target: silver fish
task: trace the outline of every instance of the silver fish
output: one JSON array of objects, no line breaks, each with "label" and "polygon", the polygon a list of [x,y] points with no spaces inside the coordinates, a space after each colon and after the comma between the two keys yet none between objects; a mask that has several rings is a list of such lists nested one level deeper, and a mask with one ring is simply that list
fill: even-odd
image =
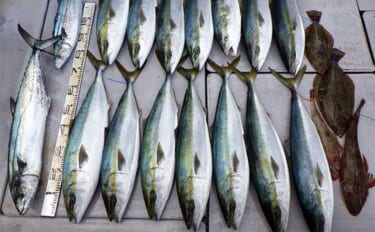
[{"label": "silver fish", "polygon": [[280,54],[284,63],[286,67],[289,72],[295,74],[299,70],[303,60],[305,44],[305,35],[303,23],[297,5],[296,0],[272,0],[271,6],[273,27],[276,40],[279,48]]},{"label": "silver fish", "polygon": [[214,32],[213,31],[213,22],[211,10],[211,0],[188,0],[186,4],[185,25],[185,42],[192,61],[193,67],[201,70],[205,64],[208,57],[210,53],[213,41]]},{"label": "silver fish", "polygon": [[223,80],[218,100],[213,128],[212,144],[213,150],[214,179],[218,195],[219,201],[226,223],[229,228],[233,227],[235,229],[239,228],[245,210],[249,187],[250,176],[249,175],[249,166],[244,137],[244,132],[241,118],[241,114],[236,103],[229,86],[229,78],[235,67],[239,61],[239,56],[227,67],[220,67],[209,59],[208,62],[211,67],[222,76]]},{"label": "silver fish", "polygon": [[332,181],[329,167],[318,132],[312,120],[306,110],[301,99],[297,95],[296,90],[306,70],[306,65],[296,75],[294,78],[286,78],[271,69],[272,74],[284,85],[292,91],[292,101],[290,123],[289,147],[294,181],[299,201],[302,207],[303,212],[308,225],[311,231],[331,231],[332,227],[332,221],[334,205]]},{"label": "silver fish", "polygon": [[265,61],[269,51],[271,45],[272,39],[272,22],[271,13],[269,5],[269,0],[244,0],[243,14],[242,21],[242,29],[247,55],[252,67],[259,71],[262,67]]},{"label": "silver fish", "polygon": [[94,195],[99,180],[102,157],[105,135],[105,130],[108,125],[108,113],[110,106],[107,97],[106,92],[102,78],[102,74],[105,67],[103,63],[99,61],[89,52],[88,57],[97,69],[97,73],[95,79],[89,89],[72,126],[70,133],[65,155],[62,182],[62,187],[66,209],[69,220],[75,220],[76,224],[80,222],[84,215],[93,195]]},{"label": "silver fish", "polygon": [[18,24],[18,30],[22,37],[33,50],[32,54],[28,62],[16,101],[11,98],[11,106],[13,118],[11,128],[8,149],[8,167],[9,185],[11,194],[16,207],[20,215],[26,214],[32,203],[39,184],[39,180],[42,163],[42,155],[46,123],[51,101],[47,94],[45,86],[39,58],[40,56],[40,51],[56,42],[59,38],[53,38],[42,41],[35,39]]},{"label": "silver fish", "polygon": [[152,48],[155,36],[156,26],[156,9],[157,1],[155,0],[150,1],[140,0],[134,0],[130,8],[127,31],[127,38],[129,51],[132,62],[135,67],[141,68],[144,64]]},{"label": "silver fish", "polygon": [[196,231],[199,227],[205,212],[211,187],[212,169],[212,154],[210,140],[206,118],[206,112],[202,105],[193,83],[199,71],[197,69],[187,70],[179,67],[178,71],[189,81],[188,88],[186,91],[179,121],[176,145],[176,183],[180,206],[187,228],[190,229],[192,225]]},{"label": "silver fish", "polygon": [[127,25],[128,18],[129,4],[129,0],[99,0],[99,9],[97,17],[96,30],[98,47],[102,59],[105,64],[110,65],[112,64],[118,55],[122,47],[123,42],[124,42]]},{"label": "silver fish", "polygon": [[158,7],[157,18],[156,43],[156,53],[160,62],[164,69],[167,74],[172,74],[176,69],[182,55],[184,47],[184,17],[183,0],[162,0]]},{"label": "silver fish", "polygon": [[54,47],[55,59],[55,68],[59,69],[67,62],[72,52],[76,45],[78,39],[80,27],[80,22],[82,14],[83,2],[82,0],[59,0],[58,3],[59,3],[57,11],[54,22],[53,36],[58,36],[63,35],[63,38],[56,43]]},{"label": "silver fish", "polygon": [[241,37],[241,15],[240,8],[238,0],[212,0],[212,10],[214,26],[214,31],[216,39],[221,47],[224,53],[227,55],[236,56]]}]

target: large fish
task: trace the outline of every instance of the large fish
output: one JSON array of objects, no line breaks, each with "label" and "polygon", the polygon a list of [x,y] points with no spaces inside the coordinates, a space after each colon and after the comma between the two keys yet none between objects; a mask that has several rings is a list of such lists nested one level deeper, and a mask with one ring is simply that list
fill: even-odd
[{"label": "large fish", "polygon": [[238,0],[212,0],[212,10],[214,26],[214,31],[216,39],[221,47],[224,53],[227,55],[236,56],[241,37],[241,15],[240,8]]},{"label": "large fish", "polygon": [[99,61],[89,52],[88,57],[97,69],[97,73],[95,78],[87,93],[85,98],[75,119],[71,129],[65,155],[62,182],[62,187],[65,205],[69,220],[75,220],[76,224],[80,222],[84,215],[93,195],[94,195],[99,180],[102,157],[105,135],[105,130],[108,125],[108,113],[110,106],[108,101],[104,84],[102,78],[102,74],[105,67],[104,63]]},{"label": "large fish", "polygon": [[119,103],[110,125],[108,134],[104,146],[101,170],[101,186],[102,194],[109,220],[115,219],[119,223],[123,216],[130,198],[133,188],[137,172],[139,155],[140,137],[140,115],[133,90],[133,84],[140,73],[141,69],[137,69],[130,73],[122,67],[120,63],[116,62],[118,68],[127,82],[127,87],[122,96]]},{"label": "large fish", "polygon": [[56,42],[60,38],[53,38],[42,41],[35,39],[18,24],[18,30],[22,37],[33,50],[32,54],[25,69],[24,76],[18,94],[16,101],[11,98],[11,107],[13,119],[12,122],[8,149],[8,167],[9,185],[11,194],[16,207],[20,215],[25,214],[30,207],[32,203],[39,184],[39,180],[42,163],[42,155],[46,122],[51,100],[47,94],[45,86],[39,58],[40,56],[40,51]]},{"label": "large fish", "polygon": [[205,64],[208,57],[210,53],[213,41],[214,32],[213,25],[211,9],[211,0],[188,0],[186,4],[185,25],[185,42],[194,68],[201,70]]},{"label": "large fish", "polygon": [[345,204],[350,213],[355,216],[359,214],[363,207],[367,199],[369,188],[375,187],[375,179],[372,174],[368,170],[368,165],[365,156],[361,154],[358,142],[358,125],[361,109],[365,103],[365,99],[362,99],[356,111],[352,117],[346,135],[344,148],[344,152],[341,158],[340,163],[339,177],[341,189]]},{"label": "large fish", "polygon": [[186,91],[179,121],[176,145],[176,184],[180,205],[185,222],[188,229],[192,226],[197,230],[205,213],[211,187],[212,171],[212,156],[210,140],[208,128],[206,120],[206,112],[202,105],[193,83],[199,72],[197,69],[187,70],[179,67],[178,71],[189,81],[188,88]]},{"label": "large fish", "polygon": [[56,43],[54,47],[55,59],[55,66],[58,70],[66,63],[76,45],[78,39],[80,27],[80,22],[82,14],[83,0],[58,0],[58,7],[54,23],[53,35],[56,36],[63,35],[63,38]]},{"label": "large fish", "polygon": [[273,27],[274,32],[278,47],[283,61],[286,67],[289,72],[295,74],[299,69],[301,65],[303,58],[304,54],[305,40],[304,28],[302,20],[297,5],[296,0],[272,0],[271,7]]},{"label": "large fish", "polygon": [[167,74],[172,74],[176,69],[184,50],[184,42],[185,38],[184,33],[184,17],[183,0],[161,0],[160,6],[158,4],[157,20],[156,43],[156,53],[160,62],[164,69]]},{"label": "large fish", "polygon": [[223,83],[221,87],[218,99],[213,130],[212,142],[213,152],[214,178],[220,204],[226,223],[229,228],[233,227],[235,229],[239,228],[245,210],[249,187],[250,178],[249,173],[249,166],[244,137],[244,132],[241,118],[241,114],[230,89],[229,84],[229,78],[235,67],[239,61],[239,57],[226,67],[220,67],[208,58],[209,65],[223,78]]},{"label": "large fish", "polygon": [[247,142],[249,155],[250,173],[260,202],[264,213],[268,221],[272,231],[286,231],[288,222],[290,204],[290,191],[289,172],[285,153],[283,147],[277,134],[267,113],[264,109],[254,89],[254,82],[256,75],[254,68],[251,72],[246,73],[242,73],[235,69],[236,73],[248,86],[247,110],[246,115],[246,126]]},{"label": "large fish", "polygon": [[128,18],[129,4],[129,0],[99,0],[99,10],[97,16],[96,28],[97,40],[99,51],[102,59],[105,64],[110,65],[112,64],[118,55],[122,47],[123,42],[124,42],[127,25]]},{"label": "large fish", "polygon": [[259,71],[262,67],[265,61],[271,45],[272,39],[272,21],[270,9],[269,4],[269,0],[245,0],[244,3],[242,21],[242,31],[245,43],[246,51],[249,60],[252,67]]},{"label": "large fish", "polygon": [[129,14],[127,32],[127,39],[130,56],[132,61],[133,65],[139,68],[143,66],[149,54],[153,44],[155,36],[156,24],[156,9],[157,1],[155,0],[150,1],[142,0],[134,0],[131,5]]},{"label": "large fish", "polygon": [[294,78],[285,78],[280,74],[271,69],[272,74],[284,85],[291,90],[292,96],[292,100],[290,122],[289,148],[293,175],[298,198],[308,225],[311,231],[331,231],[334,205],[332,181],[328,164],[317,130],[312,120],[306,110],[301,99],[297,95],[296,89],[302,79],[306,69],[305,65],[296,75]]}]

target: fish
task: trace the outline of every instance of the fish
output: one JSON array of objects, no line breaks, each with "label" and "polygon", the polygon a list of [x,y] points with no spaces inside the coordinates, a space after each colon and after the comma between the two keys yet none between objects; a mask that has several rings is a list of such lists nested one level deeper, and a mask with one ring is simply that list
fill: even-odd
[{"label": "fish", "polygon": [[196,91],[193,83],[197,76],[199,71],[195,68],[189,70],[179,67],[177,71],[188,80],[188,87],[186,91],[178,125],[176,144],[176,184],[180,207],[185,221],[186,226],[189,230],[193,226],[194,230],[197,231],[206,212],[211,187],[212,171],[212,153],[208,126],[206,120],[206,111],[203,107],[197,92]]},{"label": "fish", "polygon": [[245,0],[243,4],[242,28],[242,32],[247,56],[252,68],[256,69],[258,72],[261,69],[266,59],[271,45],[272,39],[272,30],[273,32],[271,13],[269,4],[269,0]]},{"label": "fish", "polygon": [[373,174],[369,173],[369,167],[365,156],[361,154],[358,139],[358,127],[360,112],[365,103],[365,99],[362,99],[357,109],[352,117],[347,131],[345,140],[344,151],[340,161],[340,167],[339,176],[341,191],[347,209],[352,216],[357,216],[361,211],[367,199],[369,189],[375,186],[375,179]]},{"label": "fish", "polygon": [[213,166],[214,180],[222,213],[228,228],[238,229],[245,211],[250,179],[248,158],[244,138],[244,131],[241,118],[241,114],[229,86],[229,78],[233,70],[241,58],[237,56],[227,67],[220,67],[208,58],[208,63],[223,79],[218,99],[212,136]]},{"label": "fish", "polygon": [[48,96],[44,82],[44,76],[41,69],[40,58],[40,52],[44,49],[52,45],[62,37],[55,37],[44,40],[38,40],[34,38],[18,24],[18,30],[21,36],[25,41],[33,50],[26,67],[23,78],[16,101],[12,98],[10,99],[12,116],[12,120],[8,148],[8,175],[10,192],[16,208],[20,215],[24,215],[31,206],[38,188],[42,163],[42,155],[47,118],[51,103],[51,98]]},{"label": "fish", "polygon": [[183,0],[161,0],[161,2],[158,6],[157,14],[156,47],[156,53],[159,60],[164,69],[167,74],[173,74],[178,64],[183,53],[184,47],[185,35]]},{"label": "fish", "polygon": [[128,19],[129,5],[129,0],[99,0],[99,8],[97,16],[96,27],[97,42],[100,54],[102,60],[105,64],[110,65],[114,62],[118,55],[122,47],[125,37]]},{"label": "fish", "polygon": [[63,38],[55,43],[54,49],[55,59],[55,68],[60,69],[68,60],[75,47],[78,40],[80,27],[80,21],[82,16],[83,0],[58,0],[58,6],[54,22],[53,36],[58,36],[63,35]]},{"label": "fish", "polygon": [[354,109],[354,101],[355,87],[353,82],[349,76],[342,70],[338,64],[338,61],[346,54],[336,48],[332,50],[331,57],[331,61],[328,69],[324,75],[317,74],[313,84],[317,101],[317,105],[318,109],[325,121],[334,132],[337,135],[341,137],[345,134]]},{"label": "fish", "polygon": [[133,65],[139,68],[143,67],[144,64],[152,48],[155,36],[156,26],[156,10],[157,0],[150,1],[140,0],[134,0],[131,5],[129,13],[127,32],[128,47],[131,59]]},{"label": "fish", "polygon": [[214,31],[215,37],[218,43],[222,49],[225,55],[236,56],[241,37],[241,13],[240,6],[238,0],[212,0],[212,11],[214,27]]},{"label": "fish", "polygon": [[131,72],[127,71],[120,63],[116,61],[116,65],[127,83],[127,87],[122,95],[119,103],[110,125],[104,146],[100,178],[102,195],[108,217],[111,222],[114,218],[118,222],[120,222],[124,214],[133,190],[137,172],[139,156],[140,138],[140,113],[134,93],[133,85],[141,71],[140,67]]},{"label": "fish", "polygon": [[332,36],[320,23],[321,16],[322,12],[313,10],[305,12],[312,22],[305,30],[306,41],[305,44],[305,53],[306,57],[310,63],[317,72],[322,75],[327,71],[331,60],[331,51],[334,45],[334,40]]},{"label": "fish", "polygon": [[305,44],[305,39],[304,28],[301,16],[297,5],[296,0],[272,0],[271,4],[271,8],[273,27],[274,33],[281,57],[285,66],[290,73],[295,74],[299,70],[303,60]]},{"label": "fish", "polygon": [[310,116],[304,106],[302,101],[298,95],[296,90],[300,83],[306,70],[306,65],[292,78],[286,78],[272,69],[270,69],[271,73],[284,85],[291,90],[292,95],[291,104],[291,109],[289,135],[289,146],[291,165],[291,169],[298,198],[306,221],[310,231],[331,231],[334,206],[332,180],[328,164],[318,132]]},{"label": "fish", "polygon": [[70,221],[74,219],[77,224],[81,221],[94,194],[98,184],[101,166],[103,149],[105,140],[105,131],[108,126],[109,119],[108,116],[110,106],[103,81],[103,72],[106,67],[105,63],[98,60],[88,51],[88,57],[91,62],[97,69],[96,77],[90,87],[75,119],[70,132],[65,154],[62,181],[62,186],[63,194],[67,215]]},{"label": "fish", "polygon": [[316,99],[314,95],[314,89],[310,93],[310,107],[311,117],[318,131],[327,159],[330,169],[332,180],[337,180],[339,176],[340,162],[341,155],[344,149],[338,140],[337,137],[332,130],[330,130],[328,126],[322,117],[316,106]]},{"label": "fish", "polygon": [[212,47],[214,34],[212,14],[211,8],[211,0],[188,0],[186,4],[185,15],[185,43],[190,56],[193,67],[199,70],[201,70],[204,66],[210,53]]},{"label": "fish", "polygon": [[262,105],[254,89],[254,82],[257,74],[255,68],[248,72],[241,72],[235,68],[236,75],[247,84],[248,89],[246,119],[246,139],[248,151],[250,171],[250,175],[252,180],[264,213],[267,219],[272,231],[286,231],[288,223],[290,204],[290,192],[289,171],[286,156],[281,142],[272,124],[271,120]]}]

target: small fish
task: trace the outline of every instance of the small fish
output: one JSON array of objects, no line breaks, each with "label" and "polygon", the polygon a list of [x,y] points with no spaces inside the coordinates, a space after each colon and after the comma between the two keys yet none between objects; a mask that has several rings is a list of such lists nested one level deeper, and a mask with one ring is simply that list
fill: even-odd
[{"label": "small fish", "polygon": [[220,67],[208,58],[209,65],[224,79],[219,94],[213,128],[212,144],[213,152],[214,178],[215,183],[220,205],[228,228],[232,227],[235,229],[239,228],[243,216],[245,211],[247,198],[249,190],[249,183],[250,179],[249,172],[249,166],[244,137],[244,132],[240,112],[229,86],[229,78],[235,67],[238,63],[241,57],[238,57],[226,67]]},{"label": "small fish", "polygon": [[32,53],[25,70],[16,101],[11,98],[10,103],[11,103],[12,119],[8,149],[8,171],[10,191],[15,205],[20,215],[24,215],[30,208],[38,188],[42,162],[42,155],[46,123],[51,101],[50,97],[47,94],[44,82],[44,77],[41,70],[40,58],[40,51],[52,45],[62,37],[55,37],[45,40],[38,40],[34,38],[18,24],[18,31],[27,44],[33,49]]},{"label": "small fish", "polygon": [[305,44],[305,40],[304,27],[302,21],[301,16],[299,12],[296,0],[271,0],[271,7],[273,27],[274,32],[278,47],[283,61],[286,67],[289,72],[295,74],[299,69],[302,63],[304,52]]},{"label": "small fish", "polygon": [[156,53],[159,60],[164,69],[167,74],[172,74],[176,69],[184,50],[184,42],[185,38],[184,31],[184,17],[183,0],[162,0],[158,7],[157,18],[156,45]]},{"label": "small fish", "polygon": [[134,0],[131,5],[129,15],[127,31],[127,38],[129,51],[130,55],[133,65],[139,68],[143,67],[144,64],[149,54],[154,42],[156,27],[156,10],[157,0],[148,1],[142,0]]},{"label": "small fish", "polygon": [[97,40],[99,51],[102,59],[105,64],[110,65],[114,62],[120,51],[125,38],[125,35],[127,26],[129,6],[129,0],[99,0],[99,10],[97,16],[96,28]]},{"label": "small fish", "polygon": [[338,49],[332,49],[331,61],[328,69],[324,75],[317,74],[314,81],[315,96],[317,97],[317,106],[327,124],[335,133],[337,135],[341,137],[345,134],[354,108],[354,97],[355,87],[353,82],[349,76],[345,74],[338,64],[338,61],[346,54]]},{"label": "small fish", "polygon": [[363,207],[367,199],[369,188],[375,187],[375,179],[372,174],[368,170],[368,164],[364,155],[361,155],[358,142],[358,125],[361,109],[365,103],[365,99],[362,99],[356,111],[352,117],[347,131],[345,140],[344,151],[340,161],[340,169],[339,176],[341,189],[346,207],[351,214],[355,216],[359,214]]},{"label": "small fish", "polygon": [[178,70],[189,82],[188,87],[186,91],[179,121],[176,145],[176,185],[179,198],[180,206],[188,230],[193,226],[194,230],[198,230],[203,217],[205,214],[211,187],[212,171],[212,154],[208,127],[206,120],[206,112],[202,105],[193,83],[199,72],[197,69],[186,70],[180,67]]},{"label": "small fish", "polygon": [[62,187],[65,205],[68,217],[70,221],[74,219],[76,223],[79,223],[83,217],[97,187],[99,179],[105,136],[105,131],[108,126],[108,114],[110,106],[108,101],[104,84],[102,78],[102,74],[106,66],[103,62],[98,60],[88,51],[88,57],[97,70],[96,76],[86,95],[86,96],[75,119],[70,132],[64,160],[64,164],[62,182]]},{"label": "small fish", "polygon": [[211,0],[188,0],[186,4],[185,25],[185,40],[186,46],[190,55],[193,67],[199,70],[203,68],[210,53],[213,41],[214,32],[213,25],[211,9]]},{"label": "small fish", "polygon": [[127,87],[121,98],[116,111],[111,122],[106,140],[104,146],[101,170],[101,186],[102,194],[109,220],[115,219],[117,223],[120,222],[127,207],[134,185],[138,166],[140,139],[140,114],[134,94],[133,85],[142,69],[137,69],[132,72],[127,71],[120,63],[116,62],[117,66],[127,83]]},{"label": "small fish", "polygon": [[214,33],[217,41],[226,55],[236,56],[241,37],[241,13],[239,4],[238,0],[212,0],[212,10],[214,26]]},{"label": "small fish", "polygon": [[313,122],[306,110],[301,99],[297,95],[296,89],[300,83],[306,70],[306,65],[292,78],[286,78],[270,68],[273,75],[284,85],[291,90],[292,96],[289,136],[289,147],[291,162],[291,166],[297,195],[303,211],[305,219],[311,231],[331,231],[332,227],[332,222],[334,203],[332,181],[328,164],[319,135]]},{"label": "small fish", "polygon": [[252,67],[259,71],[262,67],[265,61],[271,45],[272,39],[272,21],[269,3],[269,0],[245,0],[243,8],[242,27],[242,31],[245,43],[246,53]]},{"label": "small fish", "polygon": [[321,115],[316,106],[316,100],[313,89],[310,93],[310,107],[311,117],[318,131],[328,162],[330,169],[332,180],[337,180],[339,176],[340,163],[340,159],[342,152],[343,154],[343,149],[342,145],[338,141],[337,137],[332,130],[331,131]]},{"label": "small fish", "polygon": [[55,59],[55,68],[59,69],[67,62],[72,52],[75,47],[78,40],[79,33],[80,27],[80,22],[82,14],[83,2],[82,0],[58,0],[58,7],[54,22],[53,36],[58,36],[63,35],[62,39],[56,42],[54,47]]},{"label": "small fish", "polygon": [[264,213],[268,221],[272,231],[286,231],[288,222],[290,203],[290,193],[289,172],[285,153],[280,140],[267,113],[264,109],[254,89],[254,81],[256,77],[256,72],[255,69],[247,73],[242,73],[236,69],[235,72],[248,86],[247,108],[246,117],[246,129],[250,171],[251,176],[260,202]]},{"label": "small fish", "polygon": [[319,23],[322,13],[318,11],[313,10],[311,11],[307,11],[306,13],[312,21],[312,24],[308,26],[305,30],[306,39],[305,46],[305,54],[310,63],[318,73],[323,75],[327,70],[329,66],[331,59],[331,51],[334,44],[334,40],[331,34]]}]

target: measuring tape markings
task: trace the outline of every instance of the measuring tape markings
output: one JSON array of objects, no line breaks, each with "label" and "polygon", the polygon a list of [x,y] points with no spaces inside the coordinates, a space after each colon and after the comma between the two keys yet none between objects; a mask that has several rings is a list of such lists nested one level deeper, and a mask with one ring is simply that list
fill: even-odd
[{"label": "measuring tape markings", "polygon": [[74,120],[80,91],[81,83],[83,77],[87,52],[92,26],[95,9],[95,2],[87,2],[84,6],[81,22],[81,28],[73,60],[73,66],[68,86],[68,88],[65,100],[63,112],[58,133],[55,149],[53,155],[52,162],[42,208],[41,216],[52,217],[56,215],[57,208],[61,190],[63,166],[66,147],[68,140],[69,133],[73,120]]}]

